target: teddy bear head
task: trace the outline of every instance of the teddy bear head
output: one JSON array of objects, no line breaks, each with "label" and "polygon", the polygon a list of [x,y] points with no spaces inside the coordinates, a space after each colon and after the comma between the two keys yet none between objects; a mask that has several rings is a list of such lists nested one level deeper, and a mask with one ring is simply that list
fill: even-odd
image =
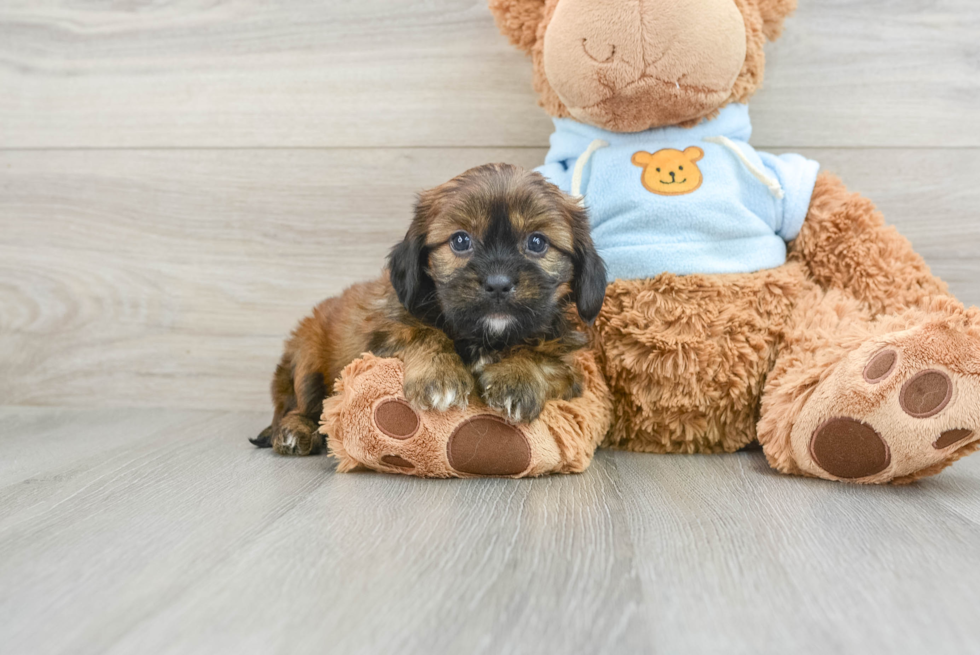
[{"label": "teddy bear head", "polygon": [[567,117],[615,132],[632,132],[673,125],[689,126],[715,115],[719,109],[732,102],[745,102],[759,88],[764,74],[764,43],[779,36],[784,19],[795,9],[796,0],[488,0],[501,32],[532,57],[535,87],[545,110],[554,117]]}]

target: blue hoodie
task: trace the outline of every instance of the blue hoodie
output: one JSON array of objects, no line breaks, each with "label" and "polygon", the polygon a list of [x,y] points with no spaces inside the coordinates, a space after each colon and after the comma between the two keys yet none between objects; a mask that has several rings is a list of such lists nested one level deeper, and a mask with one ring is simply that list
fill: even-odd
[{"label": "blue hoodie", "polygon": [[557,119],[545,165],[536,169],[565,192],[582,197],[589,210],[594,241],[607,266],[609,280],[653,277],[661,273],[690,274],[742,273],[777,267],[786,262],[786,243],[796,237],[807,214],[819,167],[818,163],[792,153],[779,156],[755,151],[748,143],[751,127],[747,105],[732,104],[723,109],[718,117],[692,128],[668,127],[636,133],[614,133],[568,119]]}]

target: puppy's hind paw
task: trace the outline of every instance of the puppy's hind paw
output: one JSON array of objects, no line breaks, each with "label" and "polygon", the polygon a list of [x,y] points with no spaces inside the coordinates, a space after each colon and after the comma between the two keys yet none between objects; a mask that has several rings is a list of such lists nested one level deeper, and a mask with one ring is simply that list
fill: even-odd
[{"label": "puppy's hind paw", "polygon": [[277,454],[292,456],[304,456],[318,454],[323,448],[323,437],[318,431],[318,427],[315,422],[306,417],[293,414],[285,416],[274,434],[272,440],[272,446]]}]

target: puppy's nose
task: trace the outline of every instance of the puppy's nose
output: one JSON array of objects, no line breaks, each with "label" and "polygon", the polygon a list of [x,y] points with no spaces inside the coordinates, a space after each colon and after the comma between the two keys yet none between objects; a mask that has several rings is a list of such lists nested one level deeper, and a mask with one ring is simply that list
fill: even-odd
[{"label": "puppy's nose", "polygon": [[496,295],[505,295],[511,293],[514,289],[514,282],[512,278],[503,274],[494,274],[487,277],[484,282],[485,290],[489,293]]}]

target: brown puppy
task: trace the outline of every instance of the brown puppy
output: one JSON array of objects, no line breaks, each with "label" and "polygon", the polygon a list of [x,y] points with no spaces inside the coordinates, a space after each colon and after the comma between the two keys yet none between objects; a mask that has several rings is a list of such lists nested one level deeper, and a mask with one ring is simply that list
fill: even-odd
[{"label": "brown puppy", "polygon": [[325,300],[296,328],[273,378],[272,393],[275,410],[272,424],[251,442],[284,454],[304,455],[319,452],[324,442],[316,430],[324,399],[345,366],[365,352],[402,359],[406,368],[404,395],[418,409],[443,411],[454,406],[465,406],[475,389],[486,404],[517,422],[534,420],[548,399],[576,397],[580,392],[578,376],[571,363],[571,354],[587,342],[572,308],[573,303],[581,320],[591,325],[601,309],[606,286],[605,267],[592,245],[586,211],[538,174],[500,163],[477,167],[420,196],[407,237],[389,254],[389,272],[379,279],[350,287],[341,296]]}]

